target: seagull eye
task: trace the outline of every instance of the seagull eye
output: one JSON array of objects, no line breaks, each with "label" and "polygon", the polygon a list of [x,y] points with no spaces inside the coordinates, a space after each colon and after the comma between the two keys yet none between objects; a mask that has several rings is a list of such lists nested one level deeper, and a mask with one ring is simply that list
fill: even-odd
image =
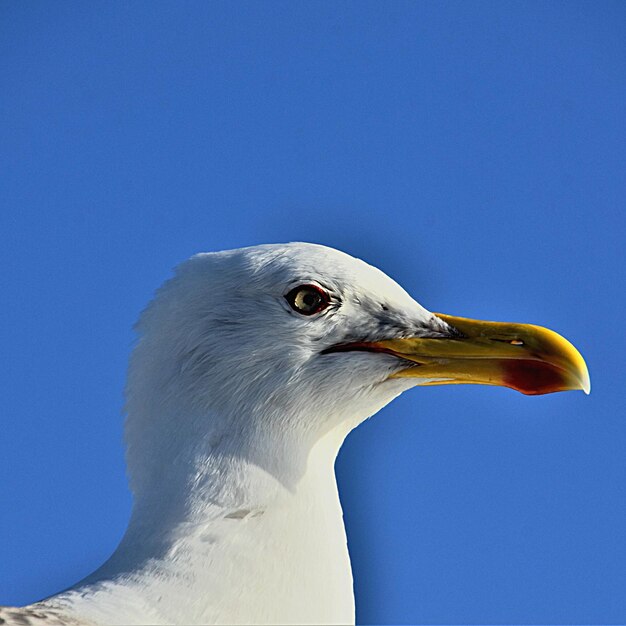
[{"label": "seagull eye", "polygon": [[301,314],[306,315],[312,315],[318,313],[327,307],[330,302],[328,294],[318,287],[314,285],[301,285],[288,292],[285,297],[292,309]]}]

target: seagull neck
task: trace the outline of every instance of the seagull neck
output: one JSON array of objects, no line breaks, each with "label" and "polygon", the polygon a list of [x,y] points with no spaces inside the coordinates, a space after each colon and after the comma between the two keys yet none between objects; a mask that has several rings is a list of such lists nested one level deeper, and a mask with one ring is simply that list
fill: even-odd
[{"label": "seagull neck", "polygon": [[170,462],[152,463],[151,471],[134,482],[134,504],[131,528],[139,526],[143,538],[150,527],[171,528],[178,523],[202,524],[207,519],[212,519],[217,511],[228,511],[238,508],[262,509],[270,505],[277,499],[296,497],[299,485],[310,467],[321,464],[327,468],[329,475],[333,475],[333,464],[341,442],[331,445],[326,442],[312,443],[306,434],[282,430],[277,433],[259,426],[255,429],[220,428],[219,422],[209,432],[198,434],[184,442],[170,439],[168,453],[157,453],[156,458],[169,458]]},{"label": "seagull neck", "polygon": [[[314,493],[336,504],[340,514],[334,471],[334,461],[349,428],[341,425],[321,437],[315,437],[309,432],[292,428],[272,428],[259,416],[243,420],[228,420],[212,415],[187,421],[187,432],[184,438],[173,431],[169,437],[159,437],[160,446],[145,458],[144,467],[138,466],[131,447],[128,453],[134,497],[133,511],[127,531],[118,549],[104,568],[125,568],[139,560],[160,558],[168,553],[181,539],[220,524],[225,519],[242,519],[263,515],[268,511],[296,508]],[[165,423],[181,423],[180,419],[166,419]],[[303,419],[296,422],[305,424],[314,421]],[[170,459],[158,464],[157,459]]]},{"label": "seagull neck", "polygon": [[[194,455],[178,458],[167,470],[167,479],[155,475],[153,484],[147,483],[147,488],[136,493],[131,519],[125,541],[146,544],[146,537],[156,537],[161,542],[168,542],[185,527],[200,527],[209,525],[217,518],[228,516],[235,518],[261,512],[279,503],[297,499],[300,483],[305,478],[308,465],[307,458],[302,459],[295,455],[288,460],[281,460],[276,447],[264,454],[259,445],[246,449],[239,445],[235,450],[223,439],[207,451],[197,451]],[[325,464],[332,477],[332,461]],[[268,459],[265,463],[259,462],[259,458]]]},{"label": "seagull neck", "polygon": [[[262,623],[300,623],[304,621],[323,623],[346,623],[354,620],[351,570],[333,468],[334,460],[344,433],[330,432],[309,450],[303,471],[296,482],[299,460],[295,457],[288,473],[278,476],[257,464],[250,455],[236,454],[222,441],[209,453],[177,468],[189,483],[186,497],[179,497],[169,488],[160,501],[139,494],[128,530],[117,551],[107,563],[79,586],[71,597],[81,604],[74,607],[97,620],[104,619],[100,607],[110,604],[138,607],[138,612],[122,616],[129,625],[148,616],[153,623]],[[183,596],[186,600],[185,606],[179,606]]]}]

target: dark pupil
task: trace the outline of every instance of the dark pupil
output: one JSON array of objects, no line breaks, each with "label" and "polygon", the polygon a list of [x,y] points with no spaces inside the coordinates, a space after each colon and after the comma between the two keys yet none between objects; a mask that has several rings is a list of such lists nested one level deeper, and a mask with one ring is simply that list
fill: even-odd
[{"label": "dark pupil", "polygon": [[319,295],[314,293],[308,292],[303,297],[303,303],[306,308],[312,308],[319,303]]}]

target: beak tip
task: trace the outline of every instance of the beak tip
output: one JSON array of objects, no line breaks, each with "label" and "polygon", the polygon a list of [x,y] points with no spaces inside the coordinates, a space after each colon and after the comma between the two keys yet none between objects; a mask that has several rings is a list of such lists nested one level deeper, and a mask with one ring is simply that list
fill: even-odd
[{"label": "beak tip", "polygon": [[580,389],[582,389],[586,395],[590,395],[591,389],[591,384],[589,372],[585,363],[580,371]]}]

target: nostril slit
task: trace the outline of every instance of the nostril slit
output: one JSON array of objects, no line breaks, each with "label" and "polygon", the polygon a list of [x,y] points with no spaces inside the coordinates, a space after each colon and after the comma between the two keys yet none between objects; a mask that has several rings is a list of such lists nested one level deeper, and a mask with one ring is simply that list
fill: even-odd
[{"label": "nostril slit", "polygon": [[491,340],[503,343],[507,343],[511,345],[520,346],[526,345],[524,341],[519,339],[505,339],[493,337]]}]

